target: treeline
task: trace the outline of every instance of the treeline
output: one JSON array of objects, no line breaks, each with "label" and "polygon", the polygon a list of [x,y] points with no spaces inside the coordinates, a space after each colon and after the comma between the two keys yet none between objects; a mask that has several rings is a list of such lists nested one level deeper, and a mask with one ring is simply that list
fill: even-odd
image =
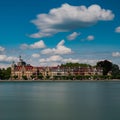
[{"label": "treeline", "polygon": [[97,62],[97,65],[95,66],[100,67],[103,69],[103,76],[107,76],[108,74],[108,72],[111,76],[110,75],[111,79],[120,79],[120,70],[118,65],[117,64],[113,64],[113,63],[107,60],[103,60],[105,61],[101,61]]},{"label": "treeline", "polygon": [[11,68],[9,67],[6,69],[2,68],[4,69],[0,69],[0,79],[3,80],[8,80],[11,76]]},{"label": "treeline", "polygon": [[[94,76],[93,77],[93,78],[108,79],[120,79],[120,70],[118,65],[111,62],[107,60],[102,60],[104,61],[98,61],[96,65],[94,66],[92,66],[88,64],[73,63],[60,64],[62,65],[60,66],[73,68],[78,67],[97,67],[102,68],[103,72],[102,70],[102,76],[96,76],[98,75]],[[77,76],[80,78],[84,78],[86,76]],[[87,75],[86,77],[88,77]]]},{"label": "treeline", "polygon": [[70,63],[72,62],[68,63],[59,65],[62,67],[68,67],[72,68],[77,67],[90,67],[92,65],[87,64],[75,63]]}]

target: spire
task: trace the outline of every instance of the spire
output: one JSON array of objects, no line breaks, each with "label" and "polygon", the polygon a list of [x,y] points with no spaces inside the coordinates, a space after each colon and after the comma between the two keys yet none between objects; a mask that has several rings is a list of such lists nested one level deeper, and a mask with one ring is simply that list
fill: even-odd
[{"label": "spire", "polygon": [[19,58],[18,66],[26,65],[26,64],[21,57],[20,55]]},{"label": "spire", "polygon": [[19,59],[19,61],[22,61],[21,56],[20,54]]},{"label": "spire", "polygon": [[12,65],[12,69],[13,68],[16,66],[15,61],[13,61],[11,67]]},{"label": "spire", "polygon": [[12,61],[12,64],[15,64],[15,61]]},{"label": "spire", "polygon": [[21,59],[21,55],[20,54],[19,59]]}]

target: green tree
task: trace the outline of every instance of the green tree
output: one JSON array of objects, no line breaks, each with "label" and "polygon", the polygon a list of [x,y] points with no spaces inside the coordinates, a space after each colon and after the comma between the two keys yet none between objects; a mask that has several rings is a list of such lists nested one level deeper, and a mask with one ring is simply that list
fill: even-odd
[{"label": "green tree", "polygon": [[111,69],[112,72],[111,73],[113,78],[116,78],[119,74],[120,76],[120,70],[118,65],[114,64],[112,66],[112,71]]},{"label": "green tree", "polygon": [[11,68],[9,66],[5,71],[5,79],[9,79],[11,75]]},{"label": "green tree", "polygon": [[10,78],[11,74],[11,68],[9,66],[7,69],[3,68],[4,69],[0,69],[0,79],[4,80],[8,80]]},{"label": "green tree", "polygon": [[92,65],[86,64],[74,63],[69,62],[71,63],[61,64],[61,67],[68,67],[73,68],[78,67],[76,68],[83,67],[88,67]]},{"label": "green tree", "polygon": [[2,70],[0,68],[0,79],[2,79]]},{"label": "green tree", "polygon": [[47,81],[50,77],[48,74],[46,77]]},{"label": "green tree", "polygon": [[83,78],[83,76],[81,75],[77,75],[76,78],[78,80],[82,80]]},{"label": "green tree", "polygon": [[23,80],[27,80],[27,76],[25,75],[22,76]]},{"label": "green tree", "polygon": [[43,79],[43,74],[42,76],[41,74],[37,76],[39,80],[40,79]]},{"label": "green tree", "polygon": [[16,75],[14,75],[13,78],[16,79],[19,77]]},{"label": "green tree", "polygon": [[103,70],[103,75],[107,75],[110,70],[111,72],[112,68],[112,63],[110,61],[106,60],[102,61],[97,62],[97,67],[101,67]]}]

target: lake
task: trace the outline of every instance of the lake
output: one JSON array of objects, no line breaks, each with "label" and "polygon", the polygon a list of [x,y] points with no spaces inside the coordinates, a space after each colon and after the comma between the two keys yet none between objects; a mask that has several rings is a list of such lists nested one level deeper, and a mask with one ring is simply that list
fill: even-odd
[{"label": "lake", "polygon": [[92,82],[77,82],[73,81],[69,82],[56,82],[52,81],[54,82],[0,82],[0,120],[120,120],[120,82],[102,82],[98,81]]}]

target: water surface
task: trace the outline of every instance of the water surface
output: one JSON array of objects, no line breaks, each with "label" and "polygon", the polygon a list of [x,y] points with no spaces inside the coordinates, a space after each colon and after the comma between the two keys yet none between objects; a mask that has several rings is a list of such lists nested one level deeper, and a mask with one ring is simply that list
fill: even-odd
[{"label": "water surface", "polygon": [[1,82],[0,85],[0,120],[120,120],[120,82]]}]

